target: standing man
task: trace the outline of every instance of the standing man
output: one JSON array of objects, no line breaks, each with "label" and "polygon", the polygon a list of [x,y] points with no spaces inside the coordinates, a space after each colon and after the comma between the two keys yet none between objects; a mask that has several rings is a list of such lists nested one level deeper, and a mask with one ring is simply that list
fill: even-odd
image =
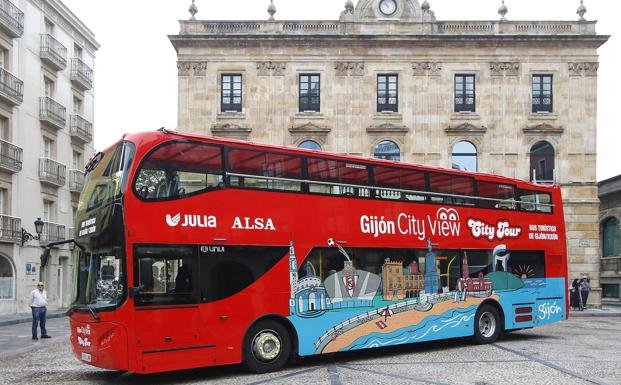
[{"label": "standing man", "polygon": [[37,289],[33,290],[30,295],[29,304],[32,310],[33,321],[32,326],[32,340],[38,340],[37,331],[38,324],[40,323],[41,333],[41,338],[52,338],[47,333],[45,325],[46,325],[46,312],[48,304],[46,292],[44,290],[44,285],[42,281],[37,284]]}]

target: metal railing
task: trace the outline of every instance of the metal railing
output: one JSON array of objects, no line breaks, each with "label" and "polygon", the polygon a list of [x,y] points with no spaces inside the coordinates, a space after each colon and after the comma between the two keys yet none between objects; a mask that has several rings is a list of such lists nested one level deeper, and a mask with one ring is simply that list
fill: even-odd
[{"label": "metal railing", "polygon": [[39,158],[39,175],[40,181],[46,183],[51,184],[58,187],[63,186],[66,182],[66,166],[60,163],[48,158]]},{"label": "metal railing", "polygon": [[0,0],[0,24],[6,31],[10,33],[12,37],[19,37],[23,35],[24,29],[24,13],[16,6],[8,0]]},{"label": "metal railing", "polygon": [[0,241],[15,243],[21,242],[21,219],[19,218],[6,215],[0,215]]},{"label": "metal railing", "polygon": [[93,137],[93,124],[82,117],[78,115],[71,115],[70,120],[70,135],[75,138],[87,143],[91,142]]},{"label": "metal railing", "polygon": [[84,185],[84,180],[85,176],[84,172],[83,172],[79,170],[70,170],[69,173],[69,188],[71,192],[77,193],[81,193],[83,189]]},{"label": "metal railing", "polygon": [[40,57],[59,70],[66,68],[67,64],[67,48],[62,45],[62,44],[49,34],[42,34],[41,36]]},{"label": "metal railing", "polygon": [[24,84],[22,80],[18,78],[3,68],[0,68],[0,97],[1,97],[13,105],[21,105],[23,101]]},{"label": "metal railing", "polygon": [[79,58],[71,58],[71,80],[81,85],[83,89],[87,90],[92,88],[93,78],[93,70],[88,66]]},{"label": "metal railing", "polygon": [[12,172],[17,172],[21,171],[22,167],[23,155],[23,149],[13,144],[3,140],[0,140],[0,169]]},{"label": "metal railing", "polygon": [[64,128],[66,124],[66,108],[56,101],[49,97],[40,97],[40,120],[47,122],[56,127],[60,129]]},{"label": "metal railing", "polygon": [[49,222],[44,222],[43,231],[41,235],[41,242],[52,242],[61,241],[66,239],[66,226],[60,224]]}]

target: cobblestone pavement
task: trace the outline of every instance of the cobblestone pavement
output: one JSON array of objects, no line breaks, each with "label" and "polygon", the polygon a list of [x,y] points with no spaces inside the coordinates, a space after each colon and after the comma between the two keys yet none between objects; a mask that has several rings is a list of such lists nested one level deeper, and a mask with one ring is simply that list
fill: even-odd
[{"label": "cobblestone pavement", "polygon": [[536,329],[511,333],[493,345],[477,346],[464,339],[340,354],[306,359],[277,373],[258,375],[249,374],[242,366],[238,365],[145,376],[101,370],[81,364],[72,355],[68,341],[67,318],[49,321],[50,334],[54,333],[54,339],[31,342],[28,323],[0,328],[0,384],[230,384],[325,384],[334,385],[357,384],[464,384],[474,385],[539,384],[598,384],[621,385],[621,318],[580,318]]}]

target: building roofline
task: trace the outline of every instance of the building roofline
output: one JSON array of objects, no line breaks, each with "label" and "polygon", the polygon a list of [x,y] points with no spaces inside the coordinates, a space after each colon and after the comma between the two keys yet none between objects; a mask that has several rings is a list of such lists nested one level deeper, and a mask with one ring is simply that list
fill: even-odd
[{"label": "building roofline", "polygon": [[96,40],[94,32],[89,29],[61,0],[33,0],[33,3],[39,7],[44,13],[51,11],[55,13],[57,17],[61,18],[61,21],[65,23],[60,25],[65,29],[69,29],[69,33],[75,32],[80,35],[93,53],[98,50],[101,46]]}]

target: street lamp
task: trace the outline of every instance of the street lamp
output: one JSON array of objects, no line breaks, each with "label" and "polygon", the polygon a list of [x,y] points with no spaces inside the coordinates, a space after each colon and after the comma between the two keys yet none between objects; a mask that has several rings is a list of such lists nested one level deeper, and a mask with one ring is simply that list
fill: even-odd
[{"label": "street lamp", "polygon": [[38,219],[34,222],[35,228],[35,230],[37,234],[36,236],[33,235],[23,228],[21,229],[22,233],[22,246],[24,246],[25,242],[27,242],[31,240],[40,240],[42,232],[43,232],[44,222],[40,219],[42,218],[36,218]]}]

